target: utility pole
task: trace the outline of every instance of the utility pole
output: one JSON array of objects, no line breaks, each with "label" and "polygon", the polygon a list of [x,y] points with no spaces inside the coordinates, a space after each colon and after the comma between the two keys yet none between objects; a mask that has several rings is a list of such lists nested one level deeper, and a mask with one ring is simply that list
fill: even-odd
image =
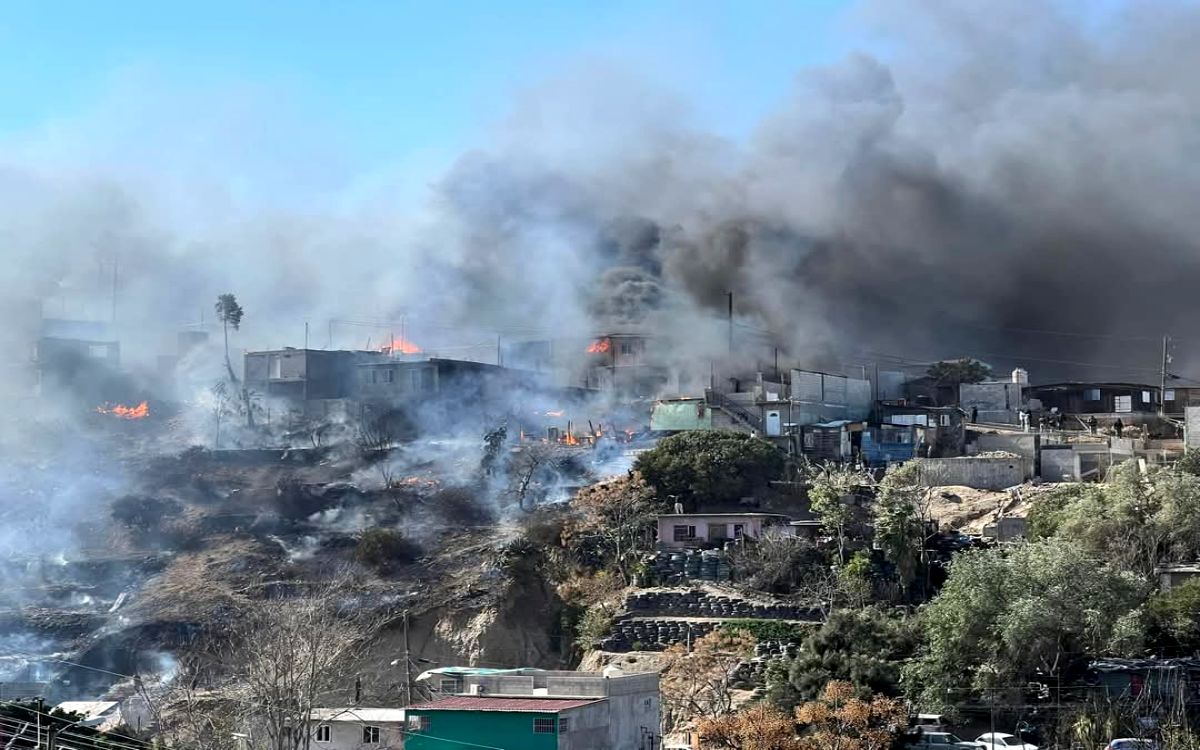
[{"label": "utility pole", "polygon": [[333,321],[331,318],[328,322],[328,342],[327,349],[332,350],[333,346]]},{"label": "utility pole", "polygon": [[404,658],[405,680],[405,706],[412,704],[412,684],[411,665],[409,635],[409,619],[408,610],[406,609],[403,615]]},{"label": "utility pole", "polygon": [[304,326],[305,327],[304,340],[304,349],[308,351],[309,345],[309,323],[306,319]]},{"label": "utility pole", "polygon": [[734,295],[733,291],[727,292],[728,304],[728,352],[731,357],[733,353],[734,335],[734,319],[733,315]]},{"label": "utility pole", "polygon": [[1169,338],[1165,334],[1162,338],[1162,352],[1160,376],[1160,382],[1159,405],[1158,413],[1161,418],[1165,413],[1165,400],[1167,373],[1167,365],[1169,361],[1168,348]]},{"label": "utility pole", "polygon": [[118,279],[118,268],[119,256],[114,255],[113,264],[111,311],[111,322],[115,324],[117,315],[117,301]]}]

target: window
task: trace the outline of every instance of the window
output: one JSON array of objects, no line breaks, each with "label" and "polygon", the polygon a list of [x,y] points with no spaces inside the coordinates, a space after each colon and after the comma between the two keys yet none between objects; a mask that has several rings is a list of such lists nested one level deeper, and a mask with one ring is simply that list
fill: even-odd
[{"label": "window", "polygon": [[362,744],[378,744],[380,740],[380,731],[378,727],[370,726],[364,726],[362,729]]},{"label": "window", "polygon": [[325,743],[331,741],[331,725],[322,725],[317,727],[315,734],[315,741]]},{"label": "window", "polygon": [[558,731],[560,734],[565,733],[569,730],[569,718],[560,718],[558,721]]},{"label": "window", "polygon": [[385,371],[385,382],[390,383],[394,382],[395,378],[395,370],[389,369]]},{"label": "window", "polygon": [[1176,394],[1174,389],[1168,389],[1164,391],[1163,401],[1171,401],[1176,401]]},{"label": "window", "polygon": [[1117,396],[1114,400],[1114,412],[1121,413],[1127,413],[1132,412],[1132,395],[1126,395],[1124,396]]},{"label": "window", "polygon": [[945,427],[949,427],[951,424],[950,415],[946,414],[942,414],[940,417],[940,422],[941,426]]},{"label": "window", "polygon": [[459,680],[452,678],[442,678],[440,681],[440,691],[444,693],[455,693],[459,691]]},{"label": "window", "polygon": [[107,345],[97,344],[90,344],[88,347],[90,357],[100,359],[107,359],[109,349]]},{"label": "window", "polygon": [[744,524],[733,524],[733,539],[741,539],[744,535]]},{"label": "window", "polygon": [[371,371],[370,381],[373,385],[378,382],[378,375],[377,370],[373,369]]},{"label": "window", "polygon": [[1093,389],[1086,389],[1084,392],[1084,397],[1086,401],[1101,401],[1100,389],[1095,388]]},{"label": "window", "polygon": [[1145,390],[1142,393],[1142,403],[1147,404],[1152,403],[1152,395],[1151,391]]},{"label": "window", "polygon": [[407,719],[407,728],[409,732],[428,732],[430,728],[430,717],[426,716],[409,716]]},{"label": "window", "polygon": [[556,730],[555,726],[556,724],[555,719],[551,718],[533,718],[533,732],[536,734],[554,734]]},{"label": "window", "polygon": [[435,383],[436,373],[432,368],[428,369],[422,370],[421,375],[421,390],[427,392],[431,392],[435,390]]},{"label": "window", "polygon": [[621,343],[619,349],[621,355],[631,355],[633,352],[633,346],[629,343]]},{"label": "window", "polygon": [[678,542],[689,541],[695,539],[695,526],[687,525],[675,525],[673,528],[673,541]]},{"label": "window", "polygon": [[269,364],[269,378],[278,379],[282,377],[281,371],[282,359],[281,355],[270,355],[268,360]]}]

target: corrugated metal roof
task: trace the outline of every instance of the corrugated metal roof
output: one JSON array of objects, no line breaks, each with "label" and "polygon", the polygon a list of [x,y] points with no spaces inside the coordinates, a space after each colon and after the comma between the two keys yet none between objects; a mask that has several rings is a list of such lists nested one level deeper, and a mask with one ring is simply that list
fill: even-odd
[{"label": "corrugated metal roof", "polygon": [[487,696],[453,696],[426,703],[409,706],[406,710],[470,710],[477,711],[554,713],[593,704],[605,700],[604,698],[581,699],[526,698],[491,697]]}]

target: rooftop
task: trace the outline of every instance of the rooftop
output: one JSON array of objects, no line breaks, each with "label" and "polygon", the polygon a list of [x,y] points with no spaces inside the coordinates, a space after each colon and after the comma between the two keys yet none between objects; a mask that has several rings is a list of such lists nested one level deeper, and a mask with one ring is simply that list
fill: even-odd
[{"label": "rooftop", "polygon": [[467,696],[453,696],[410,706],[405,710],[464,710],[475,711],[555,713],[600,702],[605,698],[571,699],[504,697]]},{"label": "rooftop", "polygon": [[330,722],[377,723],[402,723],[406,717],[404,709],[394,708],[347,707],[345,708],[315,708],[311,710],[310,717],[311,721]]},{"label": "rooftop", "polygon": [[699,512],[693,513],[671,514],[659,514],[658,518],[680,518],[703,517],[755,518],[788,518],[786,514],[775,513],[753,512],[717,512],[713,513]]}]

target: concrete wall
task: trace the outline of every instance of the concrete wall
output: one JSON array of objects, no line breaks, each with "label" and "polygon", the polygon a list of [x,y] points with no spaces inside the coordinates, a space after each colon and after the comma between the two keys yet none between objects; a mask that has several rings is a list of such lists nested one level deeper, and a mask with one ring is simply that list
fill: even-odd
[{"label": "concrete wall", "polygon": [[1079,476],[1079,463],[1077,455],[1071,448],[1047,448],[1040,451],[1041,469],[1040,473],[1042,481],[1049,482],[1068,482],[1077,481]]},{"label": "concrete wall", "polygon": [[[317,727],[323,725],[322,721],[310,723],[309,731],[313,733],[314,740],[311,744],[312,750],[397,750],[403,746],[403,727],[398,723],[377,723],[346,721],[326,722],[330,728],[330,742],[321,742],[316,740]],[[363,728],[367,726],[379,727],[380,740],[378,744],[363,744]]]},{"label": "concrete wall", "polygon": [[1014,424],[1018,423],[1017,411],[1022,407],[1022,388],[1021,384],[1005,381],[992,382],[960,385],[960,406],[969,413],[973,407],[978,409],[978,421],[983,422]]},{"label": "concrete wall", "polygon": [[1000,451],[1014,453],[1032,461],[1037,457],[1037,435],[1031,434],[996,434],[984,433],[977,436],[975,442],[977,452],[991,452]]},{"label": "concrete wall", "polygon": [[979,489],[1000,490],[1020,484],[1032,476],[1034,463],[1029,459],[1019,458],[955,457],[953,458],[925,459],[919,463],[921,479],[926,485],[959,485]]}]

